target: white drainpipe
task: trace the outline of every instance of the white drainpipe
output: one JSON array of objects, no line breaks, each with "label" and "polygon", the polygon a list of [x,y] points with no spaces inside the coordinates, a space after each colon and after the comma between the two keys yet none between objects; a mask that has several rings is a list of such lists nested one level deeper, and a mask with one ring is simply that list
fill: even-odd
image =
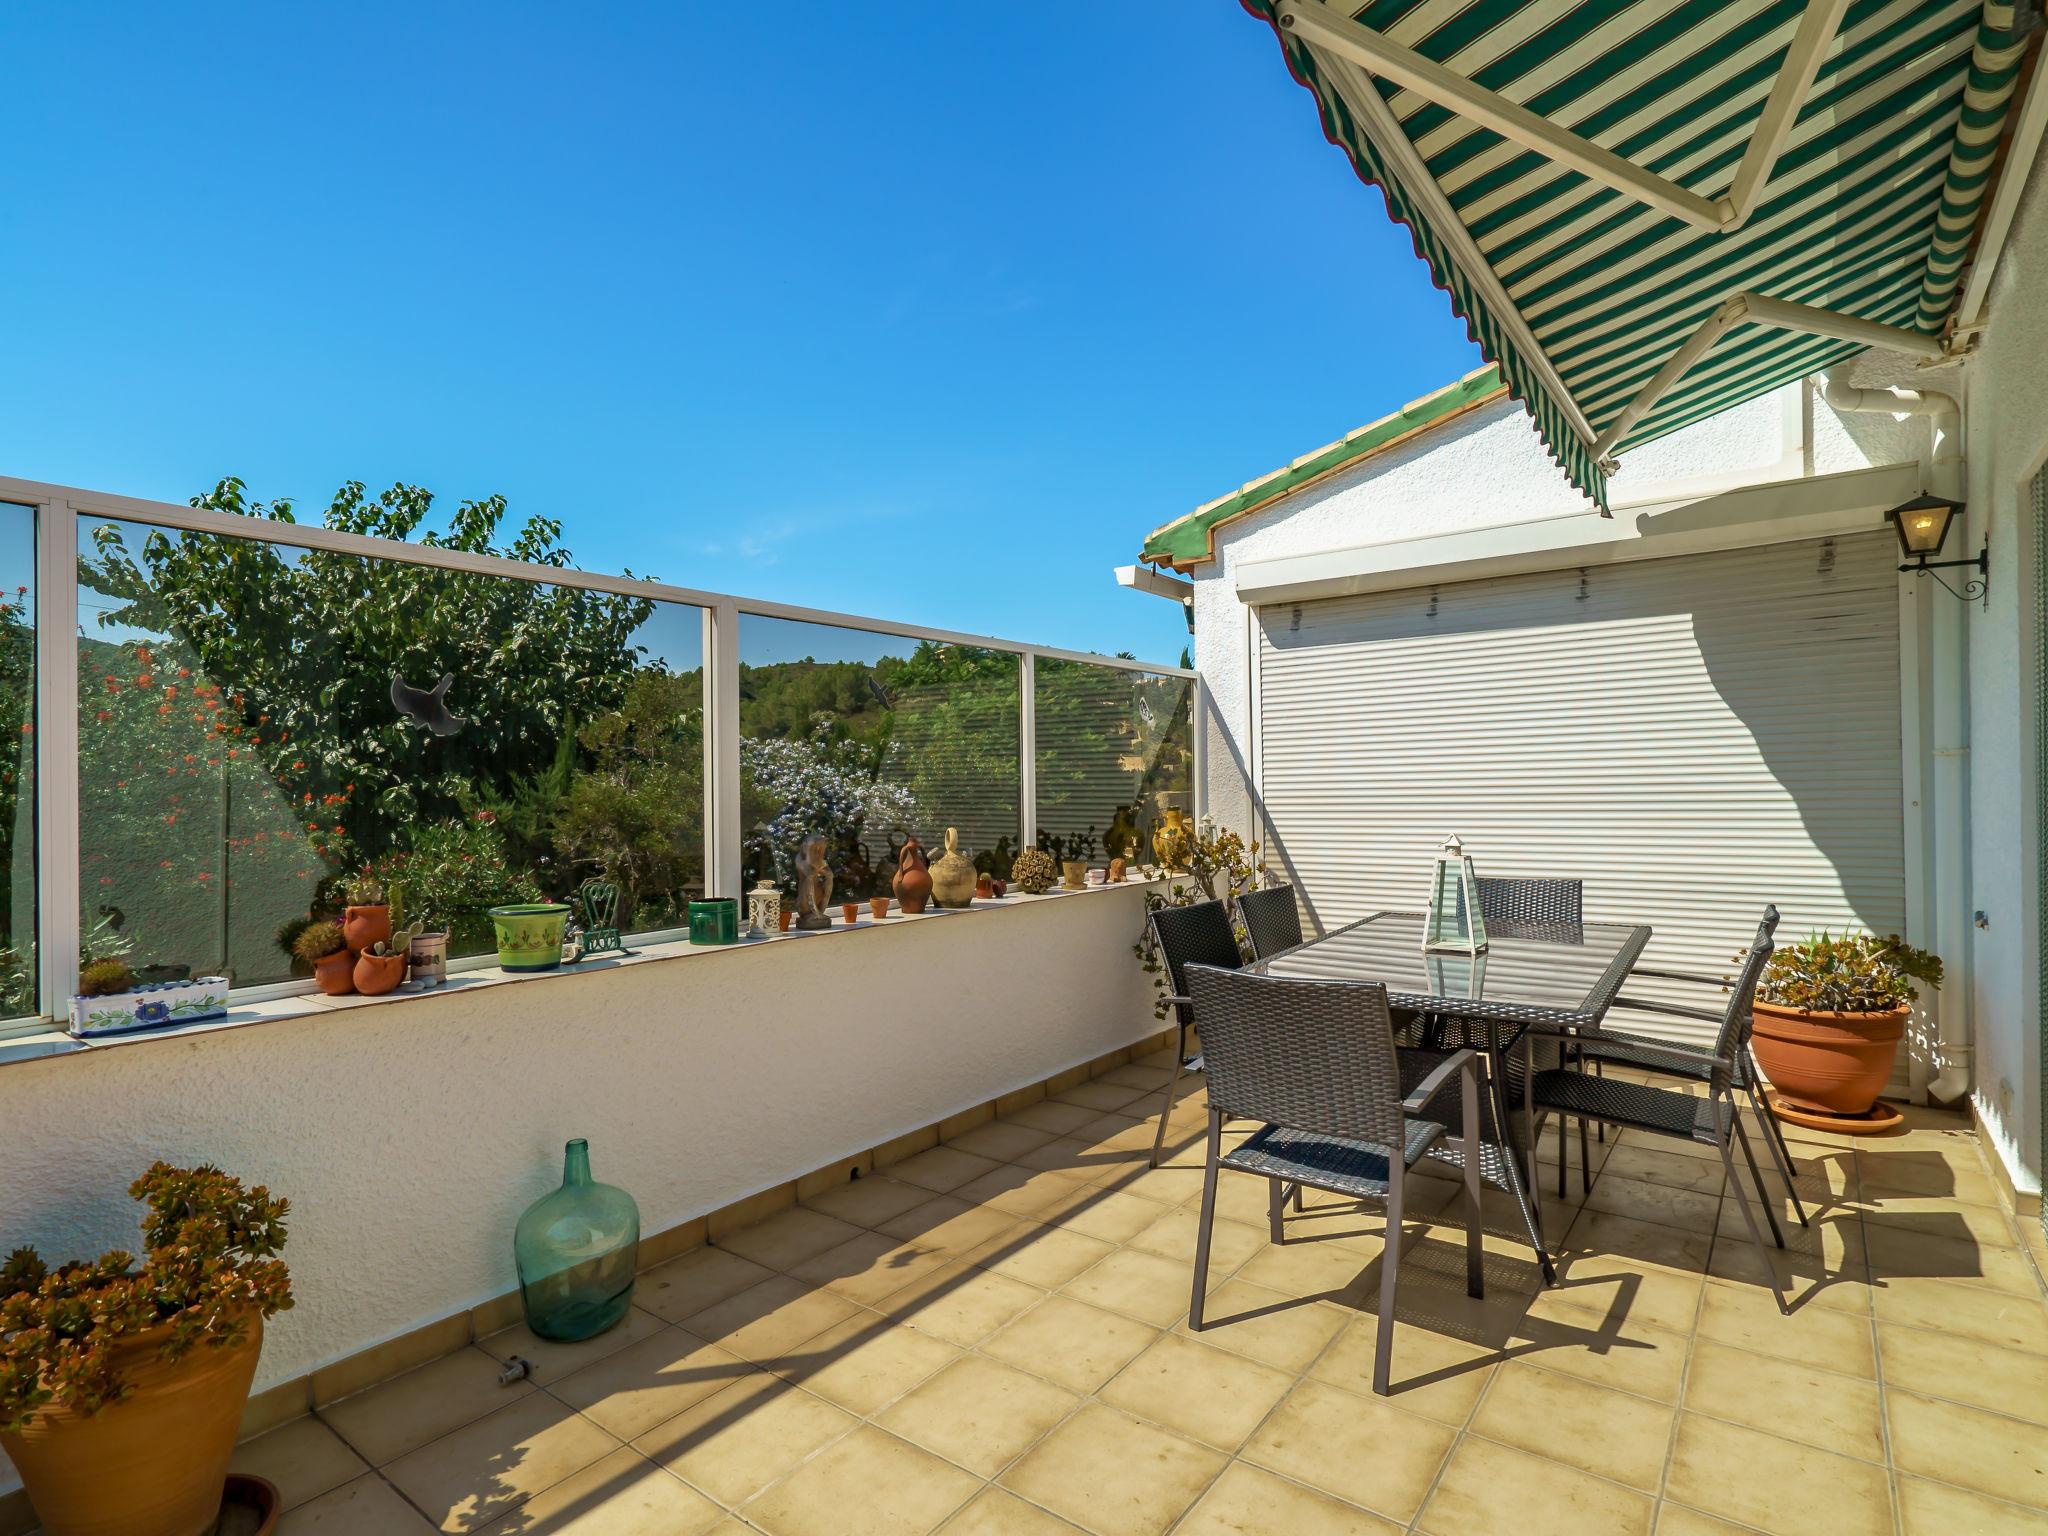
[{"label": "white drainpipe", "polygon": [[[1968,604],[1937,594],[1932,606],[1931,665],[1933,675],[1934,947],[1945,963],[1945,983],[1936,995],[1938,1074],[1925,1087],[1930,1100],[1941,1107],[1960,1102],[1970,1090],[1972,1043],[1970,1015],[1972,930],[1969,883]],[[1961,406],[1953,396],[1935,391],[1855,388],[1830,378],[1823,397],[1836,410],[1931,417],[1934,437],[1929,491],[1958,503],[1966,498],[1961,447]]]}]

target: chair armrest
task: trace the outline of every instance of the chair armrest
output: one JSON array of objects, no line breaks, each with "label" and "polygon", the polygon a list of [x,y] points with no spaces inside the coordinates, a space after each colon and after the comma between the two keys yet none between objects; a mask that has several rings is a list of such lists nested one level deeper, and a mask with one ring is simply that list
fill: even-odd
[{"label": "chair armrest", "polygon": [[1723,1015],[1714,1011],[1656,1002],[1648,1002],[1617,996],[1610,1006],[1637,1011],[1671,1015],[1717,1024],[1722,1021]]},{"label": "chair armrest", "polygon": [[1183,1008],[1192,1006],[1192,999],[1186,996],[1178,995],[1168,995],[1163,999],[1167,1004]]},{"label": "chair armrest", "polygon": [[[1735,1066],[1730,1059],[1703,1048],[1675,1042],[1658,1041],[1652,1048],[1663,1054],[1688,1058],[1705,1065],[1716,1066],[1732,1074]],[[1583,1031],[1577,1038],[1584,1041],[1598,1041],[1601,1037],[1601,1031]],[[1629,1040],[1628,1044],[1637,1045],[1642,1044],[1639,1040]]]},{"label": "chair armrest", "polygon": [[1477,1070],[1477,1053],[1470,1049],[1462,1049],[1451,1054],[1434,1069],[1425,1078],[1402,1102],[1401,1107],[1405,1114],[1419,1114],[1459,1073]]},{"label": "chair armrest", "polygon": [[1692,983],[1725,990],[1730,986],[1729,978],[1711,976],[1646,967],[1636,967],[1628,973],[1631,978],[1639,977]]}]

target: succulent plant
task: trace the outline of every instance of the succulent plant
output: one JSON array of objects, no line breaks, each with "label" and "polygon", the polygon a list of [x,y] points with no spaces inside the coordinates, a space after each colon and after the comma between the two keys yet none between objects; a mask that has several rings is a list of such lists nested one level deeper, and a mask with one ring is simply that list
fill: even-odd
[{"label": "succulent plant", "polygon": [[90,962],[82,968],[79,975],[79,995],[88,997],[117,995],[129,990],[134,984],[133,972],[125,961],[117,958],[107,958]]},{"label": "succulent plant", "polygon": [[346,949],[347,945],[339,925],[331,921],[322,921],[309,924],[302,929],[293,943],[293,952],[297,958],[308,965],[315,965],[321,960]]},{"label": "succulent plant", "polygon": [[387,896],[383,881],[366,870],[350,879],[345,888],[347,902],[352,905],[362,906],[383,904]]},{"label": "succulent plant", "polygon": [[1944,970],[1940,958],[1909,945],[1897,936],[1882,938],[1867,934],[1833,936],[1825,932],[1777,950],[1766,967],[1757,992],[1764,1002],[1805,1012],[1887,1012],[1913,1002],[1917,996],[1916,982],[1939,988]]},{"label": "succulent plant", "polygon": [[392,933],[388,940],[377,941],[370,948],[369,953],[381,957],[402,956],[408,953],[413,940],[423,932],[423,925],[415,924]]},{"label": "succulent plant", "polygon": [[1012,867],[1012,883],[1028,894],[1041,894],[1050,889],[1057,877],[1057,868],[1051,855],[1042,849],[1028,848],[1019,852]]}]

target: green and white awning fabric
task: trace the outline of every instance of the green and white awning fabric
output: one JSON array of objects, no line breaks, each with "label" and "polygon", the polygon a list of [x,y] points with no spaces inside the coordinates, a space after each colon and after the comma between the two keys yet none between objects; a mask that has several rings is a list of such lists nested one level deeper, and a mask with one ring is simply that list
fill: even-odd
[{"label": "green and white awning fabric", "polygon": [[1325,132],[1385,200],[1572,482],[1604,508],[1611,457],[1880,343],[1938,355],[1993,174],[2027,40],[2007,2],[1942,0],[1241,0],[1279,36],[1290,71],[1316,95]]}]

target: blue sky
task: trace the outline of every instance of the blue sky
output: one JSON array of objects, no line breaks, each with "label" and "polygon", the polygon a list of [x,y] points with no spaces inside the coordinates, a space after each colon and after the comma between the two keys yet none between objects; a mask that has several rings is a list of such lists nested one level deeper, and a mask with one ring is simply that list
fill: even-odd
[{"label": "blue sky", "polygon": [[341,480],[421,482],[446,503],[502,491],[520,512],[559,515],[578,563],[690,585],[1078,648],[1173,660],[1186,636],[1175,608],[1110,584],[1148,529],[1477,366],[1478,356],[1398,229],[1327,142],[1266,29],[1228,0],[1171,6],[1123,32],[1109,10],[1077,5],[714,6],[127,6],[10,8],[0,34],[14,77],[48,86],[12,114],[0,185],[12,232],[0,246],[0,472],[180,501],[233,472],[258,494],[321,503]]}]

